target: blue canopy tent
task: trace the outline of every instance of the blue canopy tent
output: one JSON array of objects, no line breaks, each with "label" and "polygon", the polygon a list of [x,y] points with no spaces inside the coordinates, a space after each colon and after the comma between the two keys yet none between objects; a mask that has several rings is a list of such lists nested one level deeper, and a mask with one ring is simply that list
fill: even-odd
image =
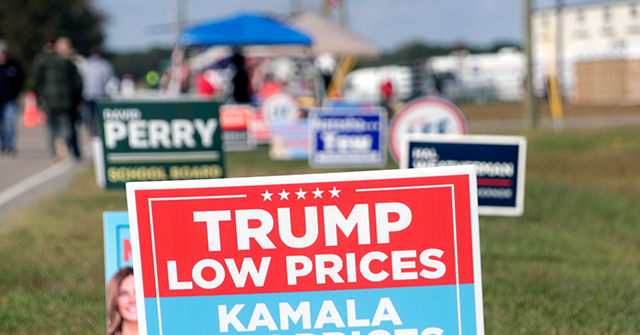
[{"label": "blue canopy tent", "polygon": [[312,41],[311,38],[290,27],[285,23],[264,15],[246,13],[233,17],[198,25],[185,29],[181,34],[179,38],[179,44],[183,47],[217,45],[283,45],[288,44],[307,45],[311,45]]}]

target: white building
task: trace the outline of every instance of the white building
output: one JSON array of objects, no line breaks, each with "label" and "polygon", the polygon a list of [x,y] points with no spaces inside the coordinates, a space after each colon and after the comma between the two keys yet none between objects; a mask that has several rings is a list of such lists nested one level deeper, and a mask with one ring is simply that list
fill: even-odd
[{"label": "white building", "polygon": [[533,51],[534,65],[534,84],[537,90],[541,91],[544,78],[551,71],[555,71],[554,64],[549,62],[558,58],[556,51],[556,42],[558,46],[560,82],[564,96],[575,94],[577,76],[576,71],[576,64],[580,61],[618,59],[640,59],[640,1],[616,0],[588,4],[567,6],[562,8],[559,23],[556,8],[535,11],[532,16]]}]

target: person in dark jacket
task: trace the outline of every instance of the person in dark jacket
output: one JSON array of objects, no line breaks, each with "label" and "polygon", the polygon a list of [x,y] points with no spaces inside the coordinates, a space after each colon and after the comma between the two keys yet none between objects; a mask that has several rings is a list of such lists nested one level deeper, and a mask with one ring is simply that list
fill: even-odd
[{"label": "person in dark jacket", "polygon": [[15,122],[17,107],[16,99],[23,86],[24,80],[24,74],[19,64],[9,57],[8,51],[9,51],[8,45],[4,40],[0,40],[0,133],[1,153],[7,156],[14,156],[16,151],[14,146]]},{"label": "person in dark jacket", "polygon": [[250,80],[245,63],[245,59],[241,52],[241,48],[234,48],[232,56],[224,59],[212,65],[209,69],[213,69],[230,68],[234,74],[232,80],[234,88],[232,97],[235,103],[244,104],[250,102],[251,91],[250,88]]},{"label": "person in dark jacket", "polygon": [[[71,114],[74,119],[73,124],[70,128],[71,134],[70,142],[71,146],[67,148],[73,153],[75,158],[79,160],[81,156],[79,148],[79,138],[77,130],[77,125],[81,120],[79,106],[81,99],[81,95],[76,95],[74,98],[74,112]],[[78,57],[72,43],[71,39],[67,37],[59,37],[54,46],[54,50],[63,58],[69,60],[74,68],[74,72],[78,75],[80,75],[77,67],[75,61]],[[81,77],[74,79],[82,81]],[[84,86],[83,81],[82,84]]]},{"label": "person in dark jacket", "polygon": [[[72,62],[62,57],[54,51],[54,47],[57,37],[53,35],[48,35],[43,42],[42,52],[36,56],[33,65],[33,74],[35,81],[35,90],[38,97],[38,103],[41,109],[47,113],[47,122],[50,132],[50,151],[53,158],[59,160],[66,158],[69,149],[74,149],[72,132],[75,125],[76,106],[82,91],[82,82],[81,78]],[[73,153],[76,159],[80,159],[80,155],[75,149]]]}]

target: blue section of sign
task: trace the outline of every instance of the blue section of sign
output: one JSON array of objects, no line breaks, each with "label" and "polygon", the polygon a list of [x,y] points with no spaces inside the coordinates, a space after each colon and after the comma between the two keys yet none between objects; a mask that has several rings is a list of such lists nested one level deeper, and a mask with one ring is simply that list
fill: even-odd
[{"label": "blue section of sign", "polygon": [[[131,254],[124,255],[130,252],[130,236],[128,212],[106,212],[103,214],[104,226],[105,264],[105,274],[107,283],[115,273],[121,268],[127,266],[132,266],[132,259]],[[127,247],[125,249],[125,243]]]},{"label": "blue section of sign", "polygon": [[309,127],[307,119],[294,122],[275,122],[270,125],[271,140],[270,141],[270,156],[272,159],[287,160],[300,160],[308,158],[309,146]]},{"label": "blue section of sign", "polygon": [[385,136],[386,124],[386,118],[377,108],[375,113],[361,108],[351,112],[345,109],[317,111],[311,115],[310,127],[311,137],[310,164],[314,166],[383,166],[386,162]]},{"label": "blue section of sign", "polygon": [[476,170],[478,181],[478,206],[516,207],[516,203],[518,172],[518,160],[519,146],[515,144],[479,144],[457,143],[446,143],[422,141],[416,142],[410,140],[407,158],[409,168],[461,165],[471,164],[476,165]]},{"label": "blue section of sign", "polygon": [[362,111],[367,112],[377,112],[379,108],[378,106],[370,102],[358,102],[336,101],[328,100],[325,106],[329,107],[333,109],[343,109],[348,108],[350,109],[357,108]]},{"label": "blue section of sign", "polygon": [[[160,311],[163,334],[241,334],[246,333],[287,335],[302,334],[320,334],[330,332],[339,332],[346,335],[368,334],[376,330],[383,330],[388,333],[377,332],[373,335],[401,334],[405,335],[438,334],[437,329],[443,330],[443,334],[476,334],[476,315],[473,283],[459,286],[454,285],[360,290],[243,295],[160,298]],[[158,307],[156,298],[146,298],[146,304],[148,334],[159,334],[157,314]],[[289,315],[300,311],[300,318],[280,318],[290,306]],[[227,321],[220,322],[221,309],[226,310]],[[431,331],[423,332],[430,327]]]}]

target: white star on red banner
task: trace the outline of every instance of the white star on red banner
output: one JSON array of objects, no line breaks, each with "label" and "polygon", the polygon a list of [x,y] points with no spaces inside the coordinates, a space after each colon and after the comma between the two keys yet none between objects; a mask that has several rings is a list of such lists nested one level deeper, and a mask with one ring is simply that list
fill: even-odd
[{"label": "white star on red banner", "polygon": [[272,201],[271,196],[272,194],[273,196],[273,193],[269,193],[269,191],[267,190],[265,190],[265,193],[261,194],[263,197],[263,201],[270,200],[268,201]]},{"label": "white star on red banner", "polygon": [[281,193],[279,193],[277,194],[281,196],[280,200],[287,199],[285,200],[289,200],[288,197],[288,196],[290,193],[291,192],[286,192],[284,188]]},{"label": "white star on red banner", "polygon": [[316,188],[316,190],[311,192],[314,194],[314,199],[319,198],[323,199],[322,198],[322,193],[325,191],[320,191],[319,188]]},{"label": "white star on red banner", "polygon": [[297,199],[306,199],[305,197],[306,191],[304,191],[300,188],[298,192],[295,192],[296,196],[297,194]]}]

